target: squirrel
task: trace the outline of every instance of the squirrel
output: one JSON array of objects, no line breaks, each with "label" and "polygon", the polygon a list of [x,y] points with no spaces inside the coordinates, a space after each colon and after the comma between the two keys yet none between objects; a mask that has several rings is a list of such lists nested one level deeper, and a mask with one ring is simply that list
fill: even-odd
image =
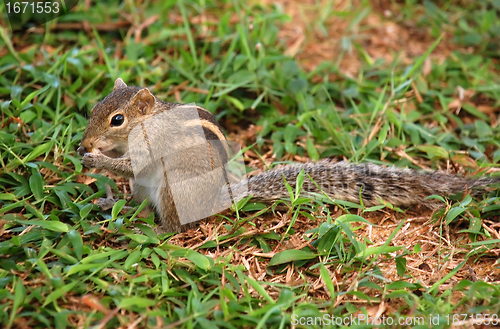
[{"label": "squirrel", "polygon": [[[373,164],[354,164],[346,162],[335,162],[331,159],[324,159],[319,161],[279,166],[250,177],[230,188],[235,199],[252,196],[253,200],[268,202],[289,196],[284,179],[293,187],[300,172],[304,170],[305,176],[302,191],[306,193],[325,193],[332,198],[358,203],[362,200],[364,206],[373,206],[386,202],[399,207],[421,206],[433,209],[440,205],[434,200],[425,199],[431,195],[448,196],[469,191],[475,196],[484,194],[488,185],[500,183],[500,177],[465,178],[439,171],[425,171],[381,166]],[[115,82],[113,91],[93,108],[90,119],[77,152],[82,156],[82,163],[87,167],[105,169],[125,178],[135,178],[129,150],[129,133],[149,119],[176,108],[179,104],[163,102],[154,96],[149,89],[126,85],[119,77]],[[141,202],[148,197],[159,217],[159,232],[180,232],[196,226],[196,223],[182,225],[178,216],[168,181],[165,186],[148,186],[136,180],[134,187],[135,198]],[[199,161],[196,152],[184,151],[179,154],[179,158],[188,170],[197,175],[202,173],[208,161],[210,167],[223,165],[229,157],[227,147],[212,147],[209,160]],[[195,106],[202,131],[208,141],[226,141],[225,135],[214,116],[208,110]],[[227,182],[227,177],[218,176],[212,180],[213,190],[217,190]],[[185,188],[188,199],[191,188]],[[168,128],[154,126],[157,131]],[[158,179],[158,175],[154,174],[152,180]],[[166,163],[151,165],[160,167]],[[168,143],[160,140],[157,144]],[[217,199],[207,201],[217,203]]]}]

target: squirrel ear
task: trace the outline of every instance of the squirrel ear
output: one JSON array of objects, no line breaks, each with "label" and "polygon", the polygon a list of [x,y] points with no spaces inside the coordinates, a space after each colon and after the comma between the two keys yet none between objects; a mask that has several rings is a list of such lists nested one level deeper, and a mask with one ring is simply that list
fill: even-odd
[{"label": "squirrel ear", "polygon": [[147,114],[152,109],[154,105],[155,99],[154,95],[150,92],[148,88],[143,88],[134,95],[132,103],[135,108],[143,115]]},{"label": "squirrel ear", "polygon": [[127,86],[121,78],[117,78],[115,81],[114,85],[114,89],[112,90],[114,90],[127,87]]}]

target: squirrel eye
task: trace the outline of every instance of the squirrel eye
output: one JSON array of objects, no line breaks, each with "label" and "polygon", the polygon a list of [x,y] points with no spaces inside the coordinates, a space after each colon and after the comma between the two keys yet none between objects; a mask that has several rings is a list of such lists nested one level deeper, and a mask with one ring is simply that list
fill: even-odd
[{"label": "squirrel eye", "polygon": [[113,126],[121,126],[123,124],[124,120],[124,116],[122,114],[118,114],[112,117],[110,125]]}]

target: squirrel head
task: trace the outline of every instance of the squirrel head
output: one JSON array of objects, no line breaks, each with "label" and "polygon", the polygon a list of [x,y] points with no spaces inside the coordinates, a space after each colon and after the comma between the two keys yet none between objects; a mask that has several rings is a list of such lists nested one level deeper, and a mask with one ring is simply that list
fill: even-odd
[{"label": "squirrel head", "polygon": [[154,115],[158,101],[148,88],[141,88],[134,86],[127,86],[120,77],[115,82],[113,92],[96,104],[91,112],[91,116],[89,122],[82,139],[81,146],[78,150],[79,154],[98,150],[105,154],[122,155],[128,150],[128,136],[131,130],[139,123]]}]

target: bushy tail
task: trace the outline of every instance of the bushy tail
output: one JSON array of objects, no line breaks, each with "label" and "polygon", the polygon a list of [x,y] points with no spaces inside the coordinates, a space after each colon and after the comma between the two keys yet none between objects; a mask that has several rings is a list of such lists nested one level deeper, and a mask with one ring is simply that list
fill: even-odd
[{"label": "bushy tail", "polygon": [[[283,181],[284,177],[291,186],[295,186],[297,176],[303,169],[306,175],[302,189],[303,193],[311,192],[316,193],[324,192],[332,198],[358,203],[360,194],[363,200],[364,205],[369,206],[380,204],[380,199],[397,206],[406,207],[416,205],[421,205],[431,208],[435,207],[435,202],[424,199],[433,194],[447,196],[471,190],[473,195],[480,195],[484,193],[487,186],[494,184],[500,184],[500,177],[485,177],[477,179],[469,179],[438,171],[422,171],[379,166],[371,164],[352,164],[344,162],[335,163],[331,160],[326,159],[315,163],[310,163],[281,166],[269,171],[260,173],[249,178],[246,182],[248,186],[248,192],[244,192],[238,185],[233,188],[235,196],[242,197],[252,194],[255,200],[264,201],[269,201],[288,197],[288,192]],[[309,176],[314,180],[315,184],[310,180]]]}]

